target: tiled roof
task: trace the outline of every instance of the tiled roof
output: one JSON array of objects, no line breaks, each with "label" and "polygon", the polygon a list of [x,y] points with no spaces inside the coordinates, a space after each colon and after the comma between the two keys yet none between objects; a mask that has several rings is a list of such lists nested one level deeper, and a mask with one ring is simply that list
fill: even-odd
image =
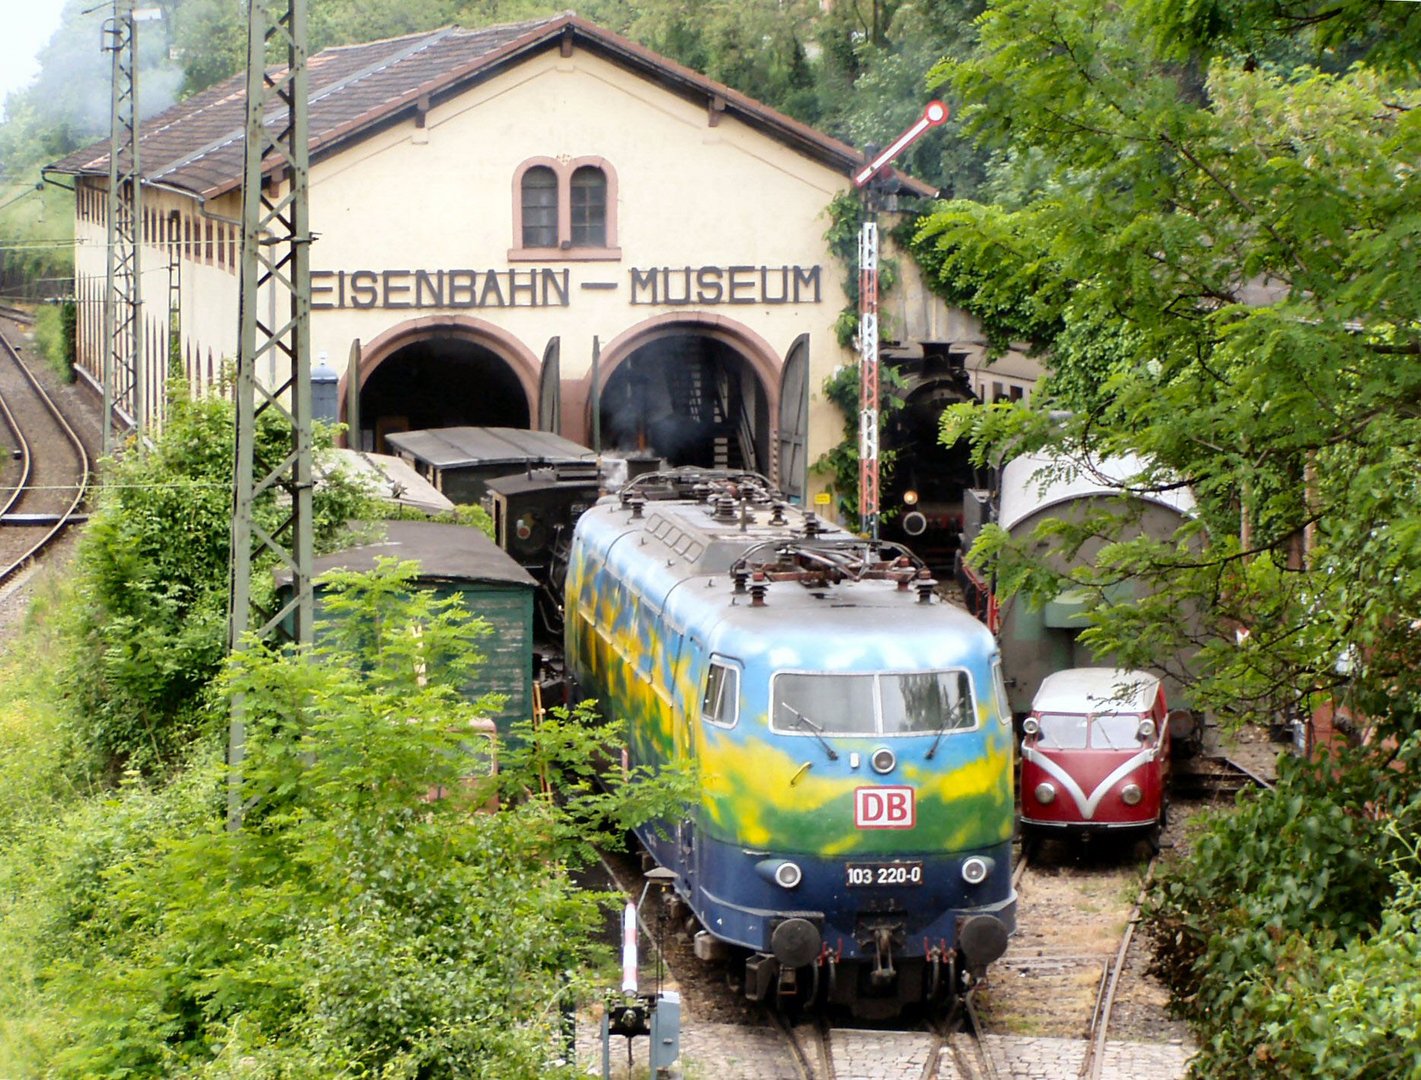
[{"label": "tiled roof", "polygon": [[[814,159],[849,175],[865,160],[857,150],[569,12],[552,18],[474,30],[453,27],[365,44],[329,48],[309,58],[309,144],[313,161],[359,139],[374,128],[409,115],[419,104],[443,101],[527,56],[569,41],[633,70],[681,96],[704,101],[708,108],[721,109]],[[245,72],[218,83],[141,124],[139,136],[140,162],[144,180],[211,199],[241,186],[245,124]],[[52,163],[46,171],[74,175],[108,175],[108,139]],[[933,195],[929,186],[899,175],[900,181],[911,194]],[[269,129],[285,120],[283,108],[267,115]]]}]

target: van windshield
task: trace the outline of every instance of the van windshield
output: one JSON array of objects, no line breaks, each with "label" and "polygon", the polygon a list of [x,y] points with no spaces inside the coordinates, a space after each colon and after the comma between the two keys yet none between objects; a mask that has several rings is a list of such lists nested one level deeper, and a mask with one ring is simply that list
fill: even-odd
[{"label": "van windshield", "polygon": [[1136,749],[1144,743],[1140,735],[1141,717],[1136,714],[1096,714],[1092,719],[1092,745],[1097,748],[1116,749]]},{"label": "van windshield", "polygon": [[1038,715],[1039,733],[1038,742],[1044,749],[1082,749],[1087,746],[1088,718],[1082,714],[1043,713]]},{"label": "van windshield", "polygon": [[1088,746],[1094,749],[1136,749],[1144,743],[1139,734],[1141,716],[1134,714],[1101,713],[1090,716],[1078,714],[1044,713],[1037,716],[1040,732],[1037,744],[1046,749],[1083,749]]}]

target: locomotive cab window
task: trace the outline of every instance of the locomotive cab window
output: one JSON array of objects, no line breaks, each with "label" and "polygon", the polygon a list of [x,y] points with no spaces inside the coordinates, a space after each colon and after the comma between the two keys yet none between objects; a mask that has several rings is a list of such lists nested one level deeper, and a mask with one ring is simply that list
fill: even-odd
[{"label": "locomotive cab window", "polygon": [[992,682],[1000,719],[1005,724],[1010,724],[1013,718],[1013,714],[1008,694],[1000,655],[992,661]]},{"label": "locomotive cab window", "polygon": [[739,675],[738,669],[712,660],[708,670],[701,709],[703,720],[720,726],[733,727],[738,719]]},{"label": "locomotive cab window", "polygon": [[921,734],[974,728],[976,719],[969,677],[963,670],[863,675],[780,673],[774,680],[772,726],[780,733],[862,735]]}]

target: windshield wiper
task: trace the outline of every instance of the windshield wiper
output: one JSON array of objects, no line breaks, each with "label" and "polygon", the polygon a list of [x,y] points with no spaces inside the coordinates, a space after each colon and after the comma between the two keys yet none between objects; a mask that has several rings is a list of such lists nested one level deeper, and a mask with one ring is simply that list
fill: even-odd
[{"label": "windshield wiper", "polygon": [[808,729],[823,747],[831,761],[838,761],[838,755],[822,734],[823,728],[792,707],[782,702],[780,706],[794,716],[794,726]]},{"label": "windshield wiper", "polygon": [[[967,697],[961,697],[958,701],[954,709],[948,712],[942,724],[938,727],[933,742],[925,756],[925,760],[932,759],[944,735],[949,728],[958,726],[965,727],[969,726],[967,712]],[[954,712],[961,719],[961,724],[952,723]]]}]

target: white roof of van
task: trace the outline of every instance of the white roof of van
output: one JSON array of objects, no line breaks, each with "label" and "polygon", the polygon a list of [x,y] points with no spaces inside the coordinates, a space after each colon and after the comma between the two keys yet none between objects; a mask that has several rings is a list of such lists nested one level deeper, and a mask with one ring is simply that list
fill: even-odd
[{"label": "white roof of van", "polygon": [[1044,679],[1032,702],[1032,711],[1070,713],[1119,712],[1125,713],[1146,712],[1152,707],[1161,677],[1145,671],[1098,667],[1068,669],[1052,673]]}]

